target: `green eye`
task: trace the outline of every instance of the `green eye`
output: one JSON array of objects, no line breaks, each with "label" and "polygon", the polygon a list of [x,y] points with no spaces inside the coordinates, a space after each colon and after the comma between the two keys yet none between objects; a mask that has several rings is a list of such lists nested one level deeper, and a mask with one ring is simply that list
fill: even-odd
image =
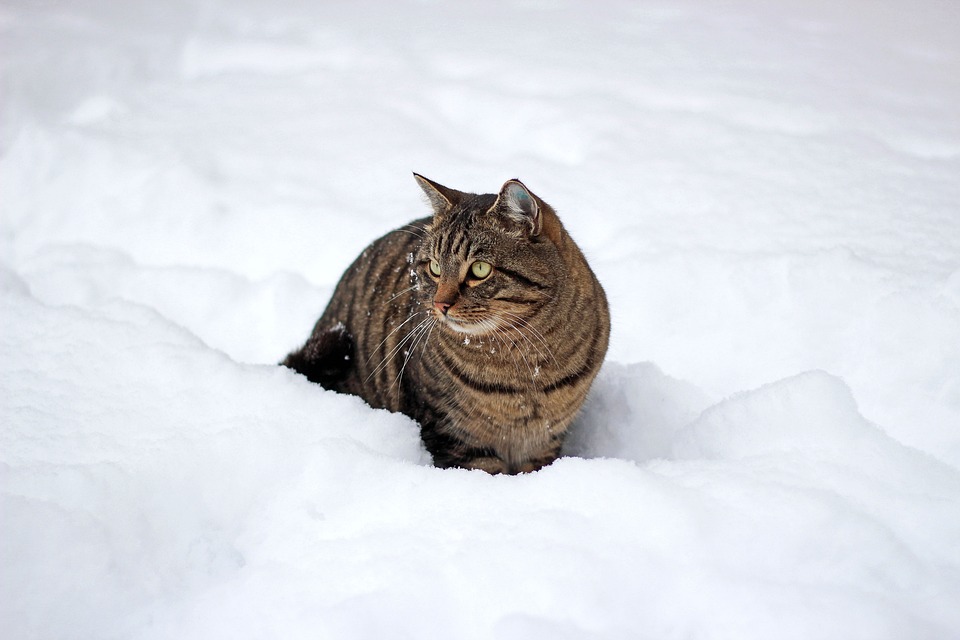
[{"label": "green eye", "polygon": [[492,266],[488,263],[483,261],[475,261],[471,267],[471,274],[476,278],[481,280],[487,278],[490,274],[492,270]]},{"label": "green eye", "polygon": [[429,269],[432,275],[439,277],[441,274],[441,268],[440,263],[436,260],[431,260],[429,265]]}]

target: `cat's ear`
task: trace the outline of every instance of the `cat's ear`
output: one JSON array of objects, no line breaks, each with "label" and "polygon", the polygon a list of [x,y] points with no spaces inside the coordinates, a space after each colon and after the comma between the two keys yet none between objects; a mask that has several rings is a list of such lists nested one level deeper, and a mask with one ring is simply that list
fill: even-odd
[{"label": "cat's ear", "polygon": [[503,216],[521,226],[530,237],[535,237],[541,233],[542,223],[541,206],[536,196],[531,192],[517,179],[507,180],[502,187],[494,204],[489,211]]},{"label": "cat's ear", "polygon": [[464,195],[462,192],[446,187],[428,179],[414,172],[414,177],[421,188],[426,195],[434,211],[435,215],[441,215],[448,211],[454,206],[462,201]]}]

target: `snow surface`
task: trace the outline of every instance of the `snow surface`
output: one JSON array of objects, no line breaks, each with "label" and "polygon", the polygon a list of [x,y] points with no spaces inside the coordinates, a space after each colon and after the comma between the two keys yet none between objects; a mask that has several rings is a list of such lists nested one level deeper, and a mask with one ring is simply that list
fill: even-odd
[{"label": "snow surface", "polygon": [[[0,624],[4,638],[851,638],[960,638],[960,4],[939,0],[588,2],[402,0],[374,2],[76,0],[69,3],[10,1],[0,6]],[[608,290],[614,331],[609,357],[561,461],[540,472],[514,478],[431,468],[411,421],[322,390],[273,363],[304,340],[343,269],[371,239],[425,212],[411,170],[462,190],[491,191],[516,176],[556,207]]]}]

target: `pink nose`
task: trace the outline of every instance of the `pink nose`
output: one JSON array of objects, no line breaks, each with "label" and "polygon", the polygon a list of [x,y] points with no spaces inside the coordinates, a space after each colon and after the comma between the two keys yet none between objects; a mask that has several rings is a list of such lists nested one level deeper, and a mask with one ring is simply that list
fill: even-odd
[{"label": "pink nose", "polygon": [[441,313],[441,314],[446,315],[448,310],[452,305],[446,302],[436,301],[435,300],[434,305],[435,309]]}]

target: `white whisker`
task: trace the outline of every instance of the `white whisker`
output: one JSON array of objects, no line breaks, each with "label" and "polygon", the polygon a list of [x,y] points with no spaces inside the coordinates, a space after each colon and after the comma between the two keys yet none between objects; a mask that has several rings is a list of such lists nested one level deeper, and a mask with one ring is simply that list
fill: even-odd
[{"label": "white whisker", "polygon": [[401,339],[397,344],[384,358],[379,364],[367,377],[364,381],[367,381],[379,372],[391,362],[407,342],[411,341],[411,337],[415,335],[419,329],[430,321],[429,317],[419,324],[408,334]]},{"label": "white whisker", "polygon": [[416,318],[416,316],[428,312],[424,311],[419,311],[421,312],[414,313],[403,322],[393,329],[371,352],[371,353],[364,362],[365,365],[370,362],[374,355],[387,341],[391,336],[412,320]]},{"label": "white whisker", "polygon": [[493,333],[496,339],[504,344],[506,348],[509,352],[513,361],[518,377],[522,375],[519,364],[514,351],[519,351],[524,361],[528,373],[533,381],[533,373],[530,367],[529,362],[521,349],[516,344],[513,340],[500,329],[496,328]]},{"label": "white whisker", "polygon": [[421,233],[416,233],[415,231],[408,229],[403,228],[396,230],[401,232],[406,233],[417,238],[421,240],[425,240],[424,230],[420,229]]},{"label": "white whisker", "polygon": [[[546,360],[549,354],[549,359],[553,360],[554,364],[559,365],[549,345],[542,334],[524,318],[510,312],[500,310],[498,313],[502,315],[507,324],[522,338],[526,340],[542,359]],[[539,342],[546,351],[546,354],[540,349],[526,333],[524,329],[528,330]]]},{"label": "white whisker", "polygon": [[[399,388],[401,386],[403,374],[413,354],[419,343],[420,343],[426,335],[428,339],[436,320],[431,317],[425,322],[420,324],[411,335],[415,332],[417,336],[412,342],[405,354],[404,360],[397,377],[394,382]],[[422,357],[423,351],[420,352]]]},{"label": "white whisker", "polygon": [[381,303],[382,304],[386,304],[394,300],[404,294],[417,289],[419,285],[416,284],[408,288],[400,291]]}]

